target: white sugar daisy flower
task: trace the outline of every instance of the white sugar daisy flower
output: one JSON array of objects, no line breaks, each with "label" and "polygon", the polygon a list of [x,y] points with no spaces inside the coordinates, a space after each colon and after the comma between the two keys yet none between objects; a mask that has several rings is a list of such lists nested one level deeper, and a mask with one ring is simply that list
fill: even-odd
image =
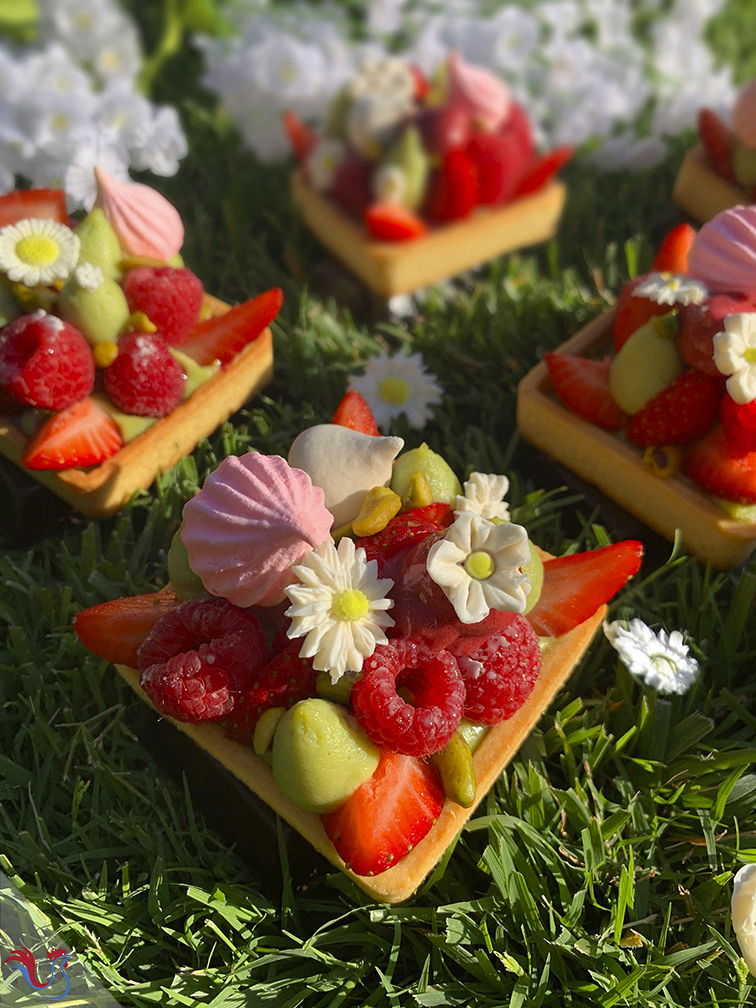
[{"label": "white sugar daisy flower", "polygon": [[299,656],[313,658],[313,667],[319,671],[327,671],[334,683],[346,672],[359,672],[362,668],[363,660],[373,654],[375,647],[388,641],[383,628],[393,626],[394,620],[387,612],[395,603],[386,595],[393,585],[392,579],[378,579],[376,560],[366,561],[365,549],[355,547],[354,541],[344,536],[337,547],[327,540],[305,555],[301,563],[292,567],[292,572],[300,581],[284,587],[284,591],[292,604],[285,612],[292,620],[287,635],[292,638],[305,636]]},{"label": "white sugar daisy flower", "polygon": [[346,155],[346,145],[338,138],[324,137],[317,142],[307,158],[306,165],[308,178],[315,191],[323,192],[329,188],[333,180],[337,167]]},{"label": "white sugar daisy flower", "polygon": [[510,516],[508,507],[504,499],[509,487],[509,481],[507,477],[502,475],[473,472],[464,484],[464,495],[457,495],[454,514],[458,516],[467,511],[472,511],[489,520],[495,518],[508,521]]},{"label": "white sugar daisy flower", "polygon": [[349,377],[349,389],[358,392],[367,402],[379,428],[386,429],[394,418],[404,413],[411,427],[421,430],[431,414],[431,407],[441,402],[442,389],[433,376],[426,371],[421,354],[409,354],[403,349],[391,356],[385,350],[367,362],[364,375]]},{"label": "white sugar daisy flower", "polygon": [[729,376],[726,383],[727,391],[737,404],[747,404],[756,398],[756,313],[741,313],[726,316],[724,320],[724,331],[715,335],[713,339],[715,365],[721,373]]},{"label": "white sugar daisy flower", "polygon": [[651,273],[645,280],[633,289],[633,296],[646,298],[658,304],[675,305],[701,304],[709,294],[705,285],[699,281],[693,280],[681,275],[673,275],[666,273]]},{"label": "white sugar daisy flower", "polygon": [[520,568],[532,558],[526,530],[521,526],[508,523],[496,525],[472,511],[466,511],[457,518],[443,539],[433,545],[428,553],[427,568],[430,578],[440,586],[453,606],[458,617],[465,624],[476,623],[485,618],[490,609],[523,613],[531,583]]},{"label": "white sugar daisy flower", "polygon": [[83,262],[74,269],[74,276],[76,281],[80,287],[89,292],[93,293],[101,287],[104,282],[104,273],[100,267],[90,262]]},{"label": "white sugar daisy flower", "polygon": [[603,628],[608,641],[615,648],[630,674],[661,694],[684,694],[689,690],[700,674],[698,662],[688,654],[690,648],[684,642],[683,635],[677,630],[668,635],[663,629],[656,634],[641,620],[636,618],[629,622],[623,621],[605,622]]},{"label": "white sugar daisy flower", "polygon": [[27,286],[48,285],[57,280],[65,280],[76,266],[80,249],[80,240],[71,229],[55,221],[44,219],[27,218],[0,229],[0,267],[12,282],[21,282]]}]

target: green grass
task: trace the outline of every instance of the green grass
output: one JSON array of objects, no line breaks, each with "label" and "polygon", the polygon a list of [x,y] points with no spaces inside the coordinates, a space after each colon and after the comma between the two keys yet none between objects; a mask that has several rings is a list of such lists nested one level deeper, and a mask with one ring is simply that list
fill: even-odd
[{"label": "green grass", "polygon": [[[613,615],[689,631],[704,675],[687,697],[658,699],[629,679],[604,639],[596,639],[586,658],[464,831],[452,853],[406,907],[374,905],[344,877],[324,867],[302,888],[296,845],[279,837],[280,885],[226,841],[142,742],[146,714],[110,666],[85,651],[70,629],[74,612],[99,601],[153,589],[165,582],[165,555],[184,503],[223,456],[249,449],[282,454],[302,427],[328,418],[344,392],[346,374],[382,345],[420,350],[446,389],[445,401],[423,435],[396,426],[411,447],[423,437],[464,476],[473,468],[510,473],[516,514],[540,545],[555,552],[595,546],[619,535],[610,518],[556,478],[548,491],[514,430],[515,384],[536,360],[608,304],[628,274],[628,262],[645,269],[658,239],[677,219],[668,192],[689,137],[679,139],[665,163],[649,173],[601,176],[579,161],[565,172],[570,196],[558,239],[541,249],[507,257],[428,295],[414,318],[398,326],[315,292],[320,251],[290,207],[283,170],[259,167],[197,90],[182,108],[192,150],[177,178],[155,182],[179,207],[187,224],[186,258],[214,294],[237,301],[278,283],[287,300],[275,328],[276,377],[265,393],[112,521],[96,523],[70,515],[46,526],[21,505],[31,545],[20,549],[12,521],[3,532],[0,658],[0,780],[2,831],[0,865],[114,997],[126,1005],[281,1006],[531,1006],[688,1008],[752,1004],[754,981],[744,971],[728,916],[732,875],[743,862],[756,859],[756,714],[754,597],[756,564],[719,574],[648,536],[652,561],[612,606]],[[158,82],[165,97],[175,97],[176,65],[197,69],[185,51]],[[18,490],[3,489],[0,513],[8,514]],[[1,949],[15,949],[18,939],[6,931]]]}]

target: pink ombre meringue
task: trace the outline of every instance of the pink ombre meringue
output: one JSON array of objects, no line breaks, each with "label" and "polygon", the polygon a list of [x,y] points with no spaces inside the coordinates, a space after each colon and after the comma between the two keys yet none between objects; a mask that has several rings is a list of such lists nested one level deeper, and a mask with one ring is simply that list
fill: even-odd
[{"label": "pink ombre meringue", "polygon": [[490,131],[496,131],[508,117],[511,109],[511,96],[507,87],[493,74],[485,68],[464,63],[456,50],[450,54],[448,61],[448,101],[459,103],[468,109],[472,117]]},{"label": "pink ombre meringue", "polygon": [[181,249],[184,238],[184,228],[179,213],[169,201],[154,189],[144,184],[129,182],[123,183],[110,176],[97,166],[94,170],[97,187],[96,205],[102,209],[118,237],[125,255],[134,256],[145,256],[164,261],[172,259]]},{"label": "pink ombre meringue", "polygon": [[207,591],[243,608],[252,605],[274,605],[283,600],[283,587],[292,581],[291,568],[311,549],[329,540],[333,516],[325,507],[323,490],[314,486],[306,473],[292,467],[281,457],[250,452],[240,458],[228,456],[208,478],[201,491],[185,505],[181,535],[192,570],[201,578]]},{"label": "pink ombre meringue", "polygon": [[733,109],[732,117],[733,131],[742,144],[749,148],[756,149],[756,78],[743,86],[737,95]]},{"label": "pink ombre meringue", "polygon": [[756,206],[735,206],[718,214],[698,231],[690,250],[688,260],[688,274],[690,278],[702,281],[712,293],[725,292],[737,292],[752,297],[756,296]]}]

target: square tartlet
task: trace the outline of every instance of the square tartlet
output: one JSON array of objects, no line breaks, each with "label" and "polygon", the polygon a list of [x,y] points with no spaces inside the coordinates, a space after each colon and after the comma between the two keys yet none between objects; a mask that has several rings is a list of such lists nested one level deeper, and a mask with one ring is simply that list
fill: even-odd
[{"label": "square tartlet", "polygon": [[362,227],[309,185],[301,168],[294,171],[291,178],[292,196],[310,230],[348,269],[359,277],[374,293],[384,298],[410,293],[422,287],[437,283],[465,270],[475,267],[499,255],[546,241],[556,233],[567,191],[563,183],[554,180],[532,195],[524,196],[497,208],[479,208],[468,218],[437,227],[425,235],[405,242],[382,242],[369,239]]},{"label": "square tartlet", "polygon": [[712,166],[704,150],[703,146],[699,144],[687,152],[681,164],[673,187],[672,198],[676,205],[700,223],[705,223],[721,212],[734,206],[747,204],[751,201],[743,189],[719,175]]},{"label": "square tartlet", "polygon": [[[101,464],[87,469],[34,470],[23,467],[22,460],[27,439],[10,416],[0,415],[0,452],[41,484],[88,517],[105,518],[122,508],[136,490],[147,490],[154,480],[191,452],[202,438],[209,435],[252,396],[271,380],[273,365],[272,334],[269,326],[243,349],[232,362],[199,387],[167,416],[157,421]],[[205,294],[207,315],[219,316],[229,310],[229,305]]]},{"label": "square tartlet", "polygon": [[[524,439],[563,464],[671,541],[679,529],[685,549],[718,569],[731,569],[746,561],[756,545],[756,522],[730,519],[721,508],[681,475],[661,480],[643,461],[643,453],[624,439],[581,418],[559,402],[553,391],[546,364],[540,361],[521,381],[518,387],[517,423]],[[579,331],[557,349],[559,353],[601,358],[612,346],[613,310],[608,310]]]},{"label": "square tartlet", "polygon": [[[327,836],[320,816],[304,811],[283,794],[276,784],[270,766],[249,748],[227,737],[219,724],[196,725],[167,719],[232,774],[288,823],[325,858],[348,876],[374,900],[391,904],[405,901],[418,889],[473,814],[476,807],[508,764],[583,656],[606,613],[606,606],[601,606],[594,615],[549,645],[544,652],[541,670],[528,699],[512,717],[490,728],[474,753],[477,787],[474,805],[466,809],[447,799],[440,816],[426,836],[396,865],[375,876],[360,876],[351,871],[338,854]],[[139,696],[152,708],[152,703],[139,684],[139,671],[119,664],[118,671]]]}]

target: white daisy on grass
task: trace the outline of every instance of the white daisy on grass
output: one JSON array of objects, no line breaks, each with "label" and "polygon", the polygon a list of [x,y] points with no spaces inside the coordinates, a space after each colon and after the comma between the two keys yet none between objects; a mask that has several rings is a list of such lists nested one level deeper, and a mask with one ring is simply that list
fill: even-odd
[{"label": "white daisy on grass", "polygon": [[377,356],[369,359],[363,374],[349,377],[349,389],[357,392],[367,401],[379,428],[386,429],[394,418],[405,414],[411,427],[421,430],[431,414],[431,407],[441,402],[442,390],[435,378],[425,370],[421,353],[409,354],[403,349],[392,355],[385,349]]},{"label": "white daisy on grass", "polygon": [[387,643],[384,628],[392,626],[395,620],[386,611],[395,604],[387,595],[393,584],[392,579],[378,579],[376,560],[366,561],[365,549],[355,547],[353,540],[344,536],[336,547],[328,540],[305,555],[301,563],[292,567],[292,572],[300,581],[284,587],[284,591],[292,604],[284,614],[292,618],[288,634],[290,638],[305,636],[299,656],[313,658],[313,667],[319,671],[327,671],[334,683],[346,672],[359,672],[362,668],[363,660],[373,654],[377,645]]},{"label": "white daisy on grass", "polygon": [[632,676],[661,694],[685,694],[700,675],[699,663],[688,654],[690,648],[684,642],[682,633],[675,631],[668,635],[663,629],[656,634],[641,620],[636,618],[628,622],[624,621],[604,622],[603,628],[608,641],[617,651],[622,661]]},{"label": "white daisy on grass", "polygon": [[453,606],[458,617],[465,624],[478,623],[493,609],[523,613],[531,584],[528,577],[520,568],[531,560],[531,553],[526,530],[521,526],[509,523],[494,524],[472,511],[466,511],[457,518],[444,538],[430,548],[427,560],[427,570],[432,580],[440,586]]},{"label": "white daisy on grass", "polygon": [[315,191],[323,192],[329,188],[333,180],[337,167],[346,155],[346,145],[338,138],[325,137],[319,139],[308,157],[306,163],[308,178]]},{"label": "white daisy on grass", "polygon": [[729,376],[726,382],[727,391],[737,404],[747,404],[756,398],[756,315],[752,313],[741,313],[726,316],[724,320],[725,330],[715,335],[713,339],[715,365],[721,373]]},{"label": "white daisy on grass", "polygon": [[672,306],[676,304],[688,305],[693,304],[701,304],[709,294],[705,285],[699,281],[690,279],[685,276],[653,272],[643,282],[634,288],[633,295],[651,300],[658,304],[664,304]]},{"label": "white daisy on grass", "polygon": [[737,936],[741,954],[751,974],[756,977],[756,864],[751,863],[741,867],[735,876],[731,901],[731,910],[732,926]]},{"label": "white daisy on grass", "polygon": [[65,280],[76,266],[80,249],[80,240],[70,228],[51,220],[28,218],[0,229],[0,267],[12,282],[20,282],[27,286],[48,285],[57,280]]},{"label": "white daisy on grass", "polygon": [[458,516],[465,512],[471,511],[489,520],[495,518],[508,521],[510,516],[508,507],[504,499],[509,487],[509,481],[507,477],[502,475],[473,472],[464,484],[464,495],[457,495],[454,514]]}]

